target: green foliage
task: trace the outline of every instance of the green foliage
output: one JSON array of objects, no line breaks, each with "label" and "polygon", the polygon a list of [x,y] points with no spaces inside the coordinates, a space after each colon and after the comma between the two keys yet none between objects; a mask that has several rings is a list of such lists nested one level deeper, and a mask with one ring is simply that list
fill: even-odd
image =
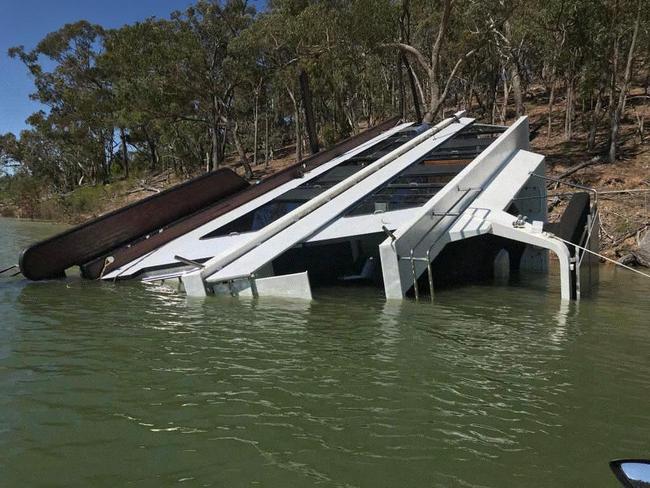
[{"label": "green foliage", "polygon": [[[413,114],[414,101],[427,108],[437,96],[442,113],[471,106],[473,113],[490,121],[507,116],[509,100],[500,98],[511,90],[522,99],[531,85],[542,84],[548,90],[572,86],[579,98],[570,105],[592,107],[597,94],[604,100],[598,111],[582,119],[596,125],[621,90],[622,71],[639,0],[548,0],[544,2],[519,0],[271,0],[265,12],[256,12],[243,0],[200,0],[183,11],[173,12],[168,19],[153,18],[112,30],[80,20],[49,34],[30,51],[21,46],[9,49],[9,55],[24,64],[35,81],[32,97],[46,107],[29,118],[30,127],[17,138],[11,135],[0,136],[0,170],[18,163],[12,171],[39,184],[41,194],[68,193],[81,186],[105,185],[134,173],[172,169],[183,175],[208,166],[214,169],[234,154],[243,163],[295,143],[299,156],[306,136],[304,114],[305,98],[298,80],[301,73],[308,75],[317,135],[322,145],[329,145],[364,126],[400,112]],[[650,9],[643,9],[635,68],[641,69],[649,51]],[[66,204],[76,211],[93,212],[94,190],[84,190]],[[17,181],[11,185],[35,196],[40,192]],[[411,48],[400,56],[397,42]],[[442,24],[446,4],[450,13],[446,26]]]}]

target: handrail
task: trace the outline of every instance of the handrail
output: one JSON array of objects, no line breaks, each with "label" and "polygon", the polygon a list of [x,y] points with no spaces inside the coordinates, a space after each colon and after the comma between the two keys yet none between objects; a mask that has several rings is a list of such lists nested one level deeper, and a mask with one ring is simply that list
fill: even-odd
[{"label": "handrail", "polygon": [[[588,224],[585,228],[579,240],[580,244],[571,243],[575,249],[575,257],[576,291],[579,295],[581,286],[580,279],[580,269],[586,252],[579,254],[578,250],[586,251],[596,255],[599,255],[587,248],[591,239],[593,228],[597,220],[598,210],[598,201],[599,191],[595,188],[565,181],[560,179],[538,174],[531,172],[530,175],[544,180],[553,182],[582,190],[587,191],[593,194],[593,203],[590,207],[588,216],[589,216]],[[586,247],[580,245],[584,243]],[[563,241],[566,243],[569,241]]]},{"label": "handrail", "polygon": [[[595,218],[599,215],[598,209],[593,210],[595,211],[589,213],[590,220],[589,225],[585,228],[585,232],[583,232],[583,237],[585,238],[580,241],[587,245],[589,244],[591,237],[597,219]],[[582,262],[585,253],[583,252],[578,263],[579,266]],[[585,235],[586,232],[586,237]]]},{"label": "handrail", "polygon": [[[380,253],[382,257],[382,271],[385,291],[388,298],[400,298],[411,289],[412,283],[408,276],[411,272],[402,258],[408,256],[413,248],[415,255],[425,255],[432,241],[436,240],[442,229],[453,221],[449,218],[445,218],[440,222],[431,218],[433,212],[439,213],[460,212],[471,204],[471,198],[462,192],[469,187],[485,187],[505,166],[518,150],[528,150],[528,118],[521,117],[488,146],[456,175],[449,183],[419,209],[415,216],[395,231],[396,240],[388,239],[380,244]],[[417,263],[416,273],[419,277],[427,267],[422,263]],[[521,171],[521,176],[528,178],[527,172],[535,167],[527,167]],[[430,231],[435,222],[436,226],[433,232]]]},{"label": "handrail", "polygon": [[[411,270],[413,278],[415,299],[419,301],[419,287],[417,282],[418,278],[415,266],[416,261],[426,262],[431,301],[433,301],[434,290],[433,283],[433,276],[430,257],[431,251],[438,243],[441,237],[436,238],[426,252],[426,257],[414,257],[414,248],[411,248],[409,257],[399,257],[400,260],[409,260],[411,264]],[[465,189],[457,188],[462,194],[452,205],[449,209],[450,211],[456,207],[466,197],[468,193],[474,191],[479,192],[483,190],[482,188],[467,188]],[[431,214],[440,217],[434,224],[427,233],[431,232],[440,224],[445,217],[460,217],[462,213],[457,213],[447,212],[443,214]],[[424,235],[416,245],[417,246],[424,239]]]},{"label": "handrail", "polygon": [[589,253],[613,264],[624,268],[647,278],[650,278],[650,274],[645,273],[624,264],[593,251],[585,247],[576,245],[551,233],[546,232],[549,236],[562,242],[567,245],[573,245],[588,253]]},{"label": "handrail", "polygon": [[6,272],[7,272],[18,267],[18,265],[13,265],[1,270],[0,271],[0,275],[5,273]]}]

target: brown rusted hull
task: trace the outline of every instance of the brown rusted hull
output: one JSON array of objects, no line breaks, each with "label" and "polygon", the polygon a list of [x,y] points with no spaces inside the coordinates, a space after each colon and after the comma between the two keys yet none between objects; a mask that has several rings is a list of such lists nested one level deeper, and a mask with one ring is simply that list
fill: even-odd
[{"label": "brown rusted hull", "polygon": [[[95,279],[116,269],[205,224],[218,217],[299,176],[303,172],[313,169],[375,137],[381,133],[395,126],[399,121],[399,117],[394,117],[357,135],[344,140],[327,150],[318,153],[288,167],[256,184],[234,194],[228,198],[208,206],[190,215],[187,215],[168,225],[144,239],[114,248],[110,252],[97,257],[81,267],[83,276],[90,279]],[[113,259],[112,263],[106,265],[106,258],[110,255]]]},{"label": "brown rusted hull", "polygon": [[30,280],[38,280],[62,277],[66,269],[75,265],[82,265],[107,253],[119,246],[124,245],[159,229],[170,223],[219,201],[249,186],[245,180],[229,169],[222,169],[206,174],[97,218],[91,220],[48,239],[37,243],[23,250],[20,257],[20,268],[23,275]]}]

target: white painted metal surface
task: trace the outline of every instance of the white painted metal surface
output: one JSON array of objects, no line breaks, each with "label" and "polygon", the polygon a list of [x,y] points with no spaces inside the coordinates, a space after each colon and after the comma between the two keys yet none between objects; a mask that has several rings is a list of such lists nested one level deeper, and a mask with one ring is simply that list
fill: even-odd
[{"label": "white painted metal surface", "polygon": [[205,264],[205,268],[182,276],[183,283],[192,282],[187,288],[193,293],[200,293],[200,287],[204,280],[210,283],[217,283],[249,276],[259,268],[298,243],[304,241],[331,222],[353,204],[391,178],[473,121],[473,119],[456,119],[463,114],[459,113],[456,118],[448,119],[430,129],[348,178],[268,226],[244,244],[235,249],[219,254]]},{"label": "white painted metal surface", "polygon": [[309,300],[313,299],[307,271],[304,272],[263,278],[259,278],[255,280],[255,291],[250,287],[242,289],[239,293],[240,296],[274,296],[276,297]]},{"label": "white painted metal surface", "polygon": [[386,161],[380,160],[372,164],[378,164],[378,168],[366,167],[368,175],[355,174],[351,177],[353,181],[344,180],[345,188],[340,194],[326,198],[325,203],[272,236],[267,240],[254,247],[246,254],[220,269],[205,280],[211,284],[247,276],[253,273],[262,265],[269,262],[293,246],[305,240],[328,224],[352,205],[396,175],[414,162],[451,137],[474,119],[462,119],[459,123],[445,124],[438,128],[439,132],[432,132],[423,142],[414,140],[407,143],[412,149],[400,147],[395,154],[389,154]]},{"label": "white painted metal surface", "polygon": [[[138,273],[145,269],[159,268],[177,264],[174,256],[179,255],[192,260],[202,260],[212,257],[219,252],[235,248],[250,239],[252,235],[261,231],[201,240],[201,237],[219,228],[256,209],[288,191],[301,185],[317,177],[394,134],[412,125],[412,123],[405,123],[397,126],[358,146],[342,155],[304,174],[302,178],[296,178],[276,188],[173,240],[148,254],[105,275],[102,279],[111,280],[117,277],[127,277]],[[185,271],[178,271],[174,275],[179,276]]]},{"label": "white painted metal surface", "polygon": [[560,262],[561,294],[563,299],[570,299],[570,253],[566,247],[542,232],[531,223],[526,222],[520,228],[513,225],[518,219],[505,211],[515,197],[521,194],[521,190],[530,180],[530,173],[534,172],[538,173],[543,165],[544,156],[523,150],[517,152],[508,163],[491,182],[487,189],[483,192],[450,228],[449,230],[432,249],[432,259],[440,252],[446,243],[482,234],[489,233],[528,244],[537,248],[548,249],[556,254]]},{"label": "white painted metal surface", "polygon": [[[455,118],[444,121],[258,231],[201,240],[200,238],[328,170],[409,125],[405,124],[389,131],[297,179],[290,182],[169,243],[165,246],[105,277],[109,279],[118,274],[128,275],[147,268],[172,264],[177,254],[194,261],[211,257],[201,268],[175,272],[180,276],[186,293],[191,296],[205,296],[207,289],[220,293],[256,296],[277,296],[310,300],[312,295],[307,272],[273,277],[272,261],[299,243],[346,239],[381,232],[384,227],[393,232],[393,238],[386,239],[379,248],[387,298],[402,298],[413,285],[414,276],[418,277],[448,243],[488,233],[527,244],[521,266],[542,270],[549,249],[559,258],[562,299],[569,299],[571,290],[571,258],[567,246],[541,230],[541,222],[546,220],[546,190],[542,180],[531,180],[530,173],[541,174],[544,170],[543,156],[528,151],[528,120],[523,116],[426,203],[420,207],[364,215],[340,217],[344,212],[473,121],[458,114]],[[535,220],[531,223],[519,221],[505,210],[514,202],[521,212]],[[170,272],[163,269],[159,273],[168,277]],[[507,257],[502,256],[501,263],[507,263]]]},{"label": "white painted metal surface", "polygon": [[392,231],[398,228],[403,222],[411,220],[418,210],[416,206],[415,208],[410,208],[366,215],[357,215],[340,217],[308,239],[310,243],[328,240],[339,239],[354,236],[360,236],[369,234],[382,232],[384,226]]},{"label": "white painted metal surface", "polygon": [[401,299],[413,285],[414,274],[418,278],[427,268],[426,260],[434,258],[447,242],[489,232],[505,237],[552,250],[559,256],[561,264],[562,297],[567,298],[570,291],[568,249],[556,245],[545,236],[533,231],[529,223],[518,229],[512,226],[516,218],[503,211],[530,177],[529,173],[542,163],[544,157],[520,150],[528,148],[528,119],[522,117],[418,211],[417,215],[409,222],[395,231],[394,238],[388,238],[379,246],[386,296],[390,299]]}]

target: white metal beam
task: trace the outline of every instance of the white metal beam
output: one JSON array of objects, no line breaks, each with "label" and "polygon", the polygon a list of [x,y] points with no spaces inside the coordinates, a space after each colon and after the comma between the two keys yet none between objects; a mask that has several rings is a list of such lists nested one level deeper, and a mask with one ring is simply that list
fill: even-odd
[{"label": "white metal beam", "polygon": [[394,236],[385,240],[380,246],[380,252],[386,297],[390,299],[401,299],[413,284],[412,263],[417,277],[426,269],[426,264],[422,261],[411,262],[402,258],[416,256],[422,258],[426,257],[430,248],[446,234],[450,226],[458,219],[458,215],[468,208],[475,199],[507,163],[517,150],[529,148],[528,137],[529,129],[527,117],[522,117],[509,128],[422,207],[413,219],[395,231]]},{"label": "white metal beam", "polygon": [[193,283],[188,288],[194,291],[200,288],[198,282],[217,283],[248,276],[267,263],[296,244],[305,240],[329,223],[357,201],[411,164],[416,160],[446,140],[467,124],[471,123],[474,119],[463,119],[456,123],[462,112],[455,117],[444,121],[416,137],[303,205],[269,225],[260,233],[236,249],[219,254],[205,264],[205,268],[182,276],[183,282],[196,281],[196,287]]},{"label": "white metal beam", "polygon": [[405,123],[388,130],[368,141],[316,168],[306,173],[300,178],[296,178],[262,195],[171,241],[143,257],[126,264],[103,277],[103,279],[111,280],[117,277],[126,277],[137,273],[144,269],[157,268],[177,264],[174,256],[181,255],[192,260],[205,260],[224,250],[235,248],[250,239],[251,235],[259,231],[201,240],[201,237],[227,224],[267,203],[290,190],[295,188],[319,176],[396,133],[412,125],[412,123]]}]

